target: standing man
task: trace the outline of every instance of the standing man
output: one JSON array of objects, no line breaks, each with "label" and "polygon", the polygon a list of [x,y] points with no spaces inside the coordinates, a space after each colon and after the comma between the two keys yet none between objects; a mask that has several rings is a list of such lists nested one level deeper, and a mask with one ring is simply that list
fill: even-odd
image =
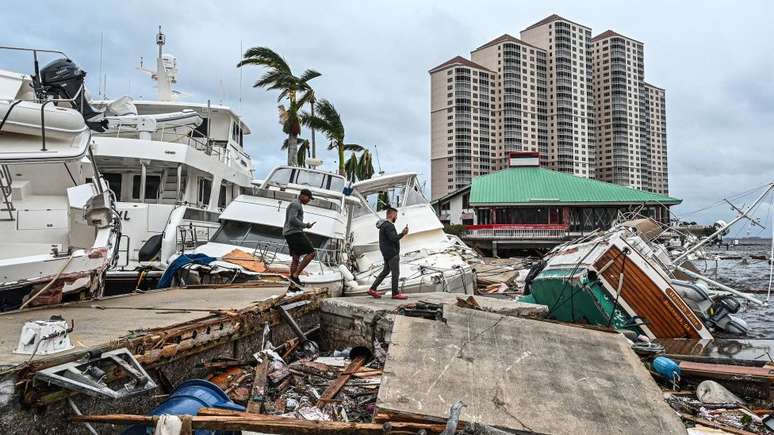
[{"label": "standing man", "polygon": [[407,299],[406,294],[399,291],[398,286],[399,282],[400,248],[400,239],[408,233],[408,228],[406,225],[400,234],[397,233],[394,223],[397,219],[397,210],[391,207],[386,210],[386,220],[381,220],[376,224],[379,229],[379,245],[384,261],[384,265],[383,269],[372,284],[367,293],[375,298],[379,298],[383,295],[376,290],[387,275],[391,274],[392,299]]},{"label": "standing man", "polygon": [[[290,282],[289,289],[302,286],[299,276],[304,269],[315,257],[316,253],[311,242],[303,230],[312,227],[316,222],[306,223],[303,220],[303,206],[313,199],[311,191],[307,189],[301,189],[298,200],[289,203],[286,209],[286,216],[283,229],[283,235],[286,240],[292,260],[288,278]],[[303,259],[299,260],[302,255]]]}]

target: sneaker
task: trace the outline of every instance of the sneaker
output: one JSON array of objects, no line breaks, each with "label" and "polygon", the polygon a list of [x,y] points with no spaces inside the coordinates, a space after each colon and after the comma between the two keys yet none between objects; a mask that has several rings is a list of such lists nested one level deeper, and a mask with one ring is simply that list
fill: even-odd
[{"label": "sneaker", "polygon": [[397,293],[393,293],[392,295],[392,299],[404,300],[408,299],[408,297],[405,293],[401,292]]},{"label": "sneaker", "polygon": [[299,278],[298,277],[288,276],[288,280],[289,280],[292,286],[299,288],[303,287],[303,285]]},{"label": "sneaker", "polygon": [[382,295],[377,291],[373,289],[369,289],[367,293],[374,298],[381,298]]}]

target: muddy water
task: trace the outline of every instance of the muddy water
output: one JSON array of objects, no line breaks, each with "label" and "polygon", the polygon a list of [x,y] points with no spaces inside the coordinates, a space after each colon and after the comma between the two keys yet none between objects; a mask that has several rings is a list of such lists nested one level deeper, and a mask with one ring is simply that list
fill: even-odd
[{"label": "muddy water", "polygon": [[[715,261],[699,262],[694,263],[706,275],[738,290],[767,290],[769,285],[769,274],[770,266],[766,260],[738,259],[728,259]],[[737,315],[745,320],[750,326],[750,338],[769,338],[774,339],[774,293],[768,306],[760,306],[747,302],[743,302],[743,307]],[[739,257],[760,256],[769,257],[771,240],[744,240],[735,246],[725,247],[715,247],[708,249],[708,253],[723,257]],[[754,295],[762,300],[766,300],[767,294]]]}]

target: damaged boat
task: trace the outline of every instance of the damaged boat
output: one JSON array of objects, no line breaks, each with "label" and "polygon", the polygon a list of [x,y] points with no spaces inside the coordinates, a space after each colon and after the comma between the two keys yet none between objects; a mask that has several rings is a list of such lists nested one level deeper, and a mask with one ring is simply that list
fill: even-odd
[{"label": "damaged boat", "polygon": [[[301,189],[309,189],[315,198],[304,206],[305,221],[317,223],[305,232],[315,248],[316,257],[306,268],[301,278],[305,286],[328,290],[333,297],[341,295],[346,272],[344,255],[345,215],[346,204],[355,204],[354,198],[343,195],[346,180],[342,176],[314,169],[284,166],[273,169],[266,179],[258,182],[249,194],[241,195],[228,205],[220,216],[221,225],[208,242],[192,251],[219,260],[206,266],[195,267],[200,275],[211,275],[223,274],[228,281],[249,279],[265,272],[287,274],[291,260],[285,240],[282,234],[287,206],[297,199]],[[238,274],[245,275],[237,279]]]},{"label": "damaged boat", "polygon": [[[478,254],[456,237],[445,233],[441,222],[425,197],[415,173],[396,173],[358,182],[352,186],[354,195],[360,199],[360,203],[348,212],[347,237],[351,273],[345,285],[345,295],[356,295],[365,293],[382,269],[384,261],[379,250],[377,225],[384,217],[383,209],[391,205],[398,210],[397,228],[409,227],[409,233],[401,239],[400,278],[401,291],[406,293],[447,292],[472,294],[476,287],[473,265],[481,261]],[[384,281],[378,290],[389,290],[389,281]]]},{"label": "damaged boat", "polygon": [[67,56],[60,52],[32,49],[6,48],[35,56],[35,75],[0,70],[0,236],[0,309],[7,310],[31,305],[59,303],[66,294],[84,293],[89,296],[98,296],[103,289],[105,271],[113,264],[120,235],[120,220],[114,206],[114,198],[95,165],[83,166],[82,161],[92,153],[92,132],[81,111],[84,88],[67,89],[71,96],[66,99],[58,98],[59,80],[62,62],[77,70],[70,60],[61,59],[38,71],[38,56],[45,55]]}]

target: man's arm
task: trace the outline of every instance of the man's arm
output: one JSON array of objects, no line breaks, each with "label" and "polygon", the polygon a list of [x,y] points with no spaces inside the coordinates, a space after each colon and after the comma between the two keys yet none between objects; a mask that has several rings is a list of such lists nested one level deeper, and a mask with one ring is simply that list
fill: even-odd
[{"label": "man's arm", "polygon": [[301,210],[299,204],[291,204],[287,207],[291,209],[288,218],[290,225],[295,228],[303,228],[307,226],[299,217]]},{"label": "man's arm", "polygon": [[394,224],[390,223],[384,225],[387,227],[384,229],[385,233],[385,234],[390,241],[395,242],[399,241],[402,237],[403,235],[402,233],[399,235],[396,230]]}]

